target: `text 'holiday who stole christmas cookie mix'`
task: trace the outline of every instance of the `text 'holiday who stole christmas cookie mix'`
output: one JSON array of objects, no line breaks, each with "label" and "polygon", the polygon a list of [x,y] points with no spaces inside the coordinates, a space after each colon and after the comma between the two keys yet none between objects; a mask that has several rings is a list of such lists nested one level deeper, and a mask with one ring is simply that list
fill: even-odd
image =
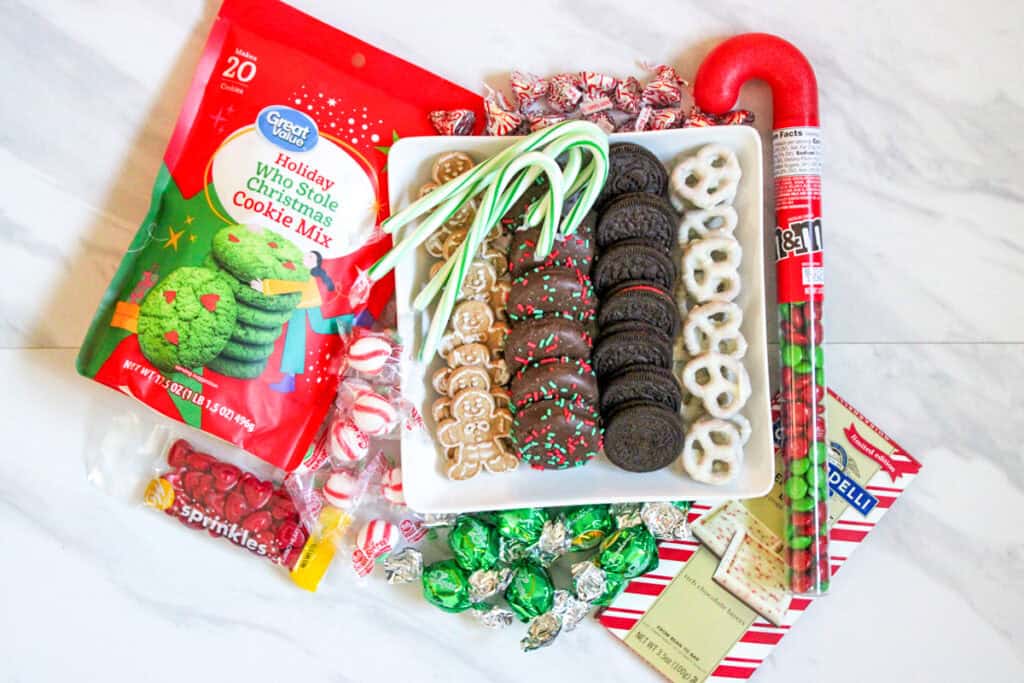
[{"label": "text 'holiday who stole christmas cookie mix'", "polygon": [[387,213],[386,165],[389,146],[400,137],[433,133],[428,113],[437,106],[478,109],[481,101],[474,94],[364,43],[275,0],[226,0],[216,18],[156,180],[151,207],[105,294],[78,358],[78,372],[142,401],[163,414],[227,440],[284,469],[292,469],[304,456],[336,393],[342,331],[379,316],[394,287],[389,277],[371,286],[363,273],[391,244],[376,226]]}]

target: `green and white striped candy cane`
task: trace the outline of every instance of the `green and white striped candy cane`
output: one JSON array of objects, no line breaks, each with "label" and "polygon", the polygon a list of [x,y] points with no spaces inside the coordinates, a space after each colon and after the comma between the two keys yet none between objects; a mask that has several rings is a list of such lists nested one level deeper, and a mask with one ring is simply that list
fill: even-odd
[{"label": "green and white striped candy cane", "polygon": [[492,184],[498,170],[520,154],[537,149],[565,135],[585,134],[595,138],[607,140],[605,133],[595,125],[585,121],[568,121],[539,131],[520,140],[478,166],[437,188],[384,221],[381,228],[386,232],[392,233],[442,204],[438,211],[404,238],[370,268],[368,275],[371,280],[378,280],[392,270],[397,262],[418,246],[466,202]]},{"label": "green and white striped candy cane", "polygon": [[539,166],[548,177],[549,194],[552,198],[552,210],[545,218],[544,229],[554,230],[561,212],[563,187],[561,169],[552,157],[540,152],[529,152],[518,156],[507,164],[500,172],[494,183],[489,187],[482,204],[458,255],[458,259],[446,282],[445,290],[436,308],[419,354],[420,362],[426,362],[433,356],[445,331],[472,260],[492,225],[504,213],[499,213],[502,196],[507,185],[526,167]]},{"label": "green and white striped candy cane", "polygon": [[[579,147],[589,148],[592,154],[592,172],[584,183],[581,196],[558,226],[557,231],[564,235],[572,234],[576,230],[596,201],[606,181],[608,172],[608,144],[607,135],[599,138],[580,136],[565,136],[549,147],[554,158],[566,150]],[[543,259],[548,255],[553,247],[556,231],[547,221],[541,230],[535,250],[535,259]]]}]

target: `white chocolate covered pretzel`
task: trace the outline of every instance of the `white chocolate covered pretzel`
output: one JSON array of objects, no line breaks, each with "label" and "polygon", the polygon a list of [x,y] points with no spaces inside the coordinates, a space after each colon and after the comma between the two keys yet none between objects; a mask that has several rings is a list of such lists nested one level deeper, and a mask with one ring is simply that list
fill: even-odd
[{"label": "white chocolate covered pretzel", "polygon": [[712,236],[693,241],[685,250],[683,258],[683,280],[687,293],[700,303],[711,301],[731,301],[740,293],[740,279],[738,269],[742,259],[742,249],[736,239],[726,236]]},{"label": "white chocolate covered pretzel", "polygon": [[718,236],[725,235],[732,236],[738,223],[738,214],[732,206],[723,204],[706,209],[695,209],[684,212],[677,234],[678,243],[683,246],[696,239],[700,239],[709,236]]},{"label": "white chocolate covered pretzel", "polygon": [[700,355],[688,361],[683,370],[682,377],[683,384],[692,394],[701,398],[706,412],[713,417],[727,419],[737,414],[749,399],[751,392],[750,379],[742,363],[733,357],[711,351]]},{"label": "white chocolate covered pretzel", "polygon": [[693,207],[705,209],[721,204],[730,204],[734,199],[742,173],[736,154],[724,146],[712,144],[702,148],[693,156],[684,159],[677,164],[670,175],[670,185],[672,202],[678,210]]},{"label": "white chocolate covered pretzel", "polygon": [[748,346],[745,338],[740,329],[743,319],[742,308],[731,302],[713,301],[696,307],[689,311],[684,322],[682,336],[686,350],[692,357],[708,351],[713,351],[739,359],[745,355]]},{"label": "white chocolate covered pretzel", "polygon": [[743,454],[740,434],[735,424],[725,420],[705,417],[690,427],[685,439],[682,457],[682,465],[687,474],[696,481],[716,485],[726,484],[734,478],[742,463]]}]

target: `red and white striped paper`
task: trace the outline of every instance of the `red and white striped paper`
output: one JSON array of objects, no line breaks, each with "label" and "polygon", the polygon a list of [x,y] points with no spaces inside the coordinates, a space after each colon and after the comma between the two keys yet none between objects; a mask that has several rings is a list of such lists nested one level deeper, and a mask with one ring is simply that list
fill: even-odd
[{"label": "red and white striped paper", "polygon": [[[894,453],[890,456],[900,471],[894,482],[885,467],[874,474],[865,487],[879,502],[866,517],[850,505],[835,522],[829,534],[833,576],[846,561],[915,478],[921,466],[887,435],[831,391],[832,397],[857,416],[865,427],[875,432],[893,447]],[[660,564],[655,571],[631,581],[620,596],[598,616],[601,624],[622,641],[655,602],[668,585],[682,570],[686,563],[701,545],[698,540],[688,541],[663,541],[659,543]],[[800,616],[814,602],[813,598],[793,597],[780,627],[758,617],[711,673],[707,681],[718,683],[750,678]],[[717,505],[698,501],[691,508],[688,519],[691,524]]]}]

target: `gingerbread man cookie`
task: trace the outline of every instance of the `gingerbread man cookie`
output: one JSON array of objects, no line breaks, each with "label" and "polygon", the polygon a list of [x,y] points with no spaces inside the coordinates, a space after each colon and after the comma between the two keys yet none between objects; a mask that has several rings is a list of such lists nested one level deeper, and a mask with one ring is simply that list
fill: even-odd
[{"label": "gingerbread man cookie", "polygon": [[446,407],[447,416],[438,421],[437,432],[438,441],[445,449],[445,467],[447,475],[454,479],[466,479],[476,475],[482,466],[494,471],[504,471],[509,468],[505,454],[508,450],[507,438],[512,424],[512,416],[508,409],[498,407],[495,397],[489,391],[471,387],[458,392]]}]

